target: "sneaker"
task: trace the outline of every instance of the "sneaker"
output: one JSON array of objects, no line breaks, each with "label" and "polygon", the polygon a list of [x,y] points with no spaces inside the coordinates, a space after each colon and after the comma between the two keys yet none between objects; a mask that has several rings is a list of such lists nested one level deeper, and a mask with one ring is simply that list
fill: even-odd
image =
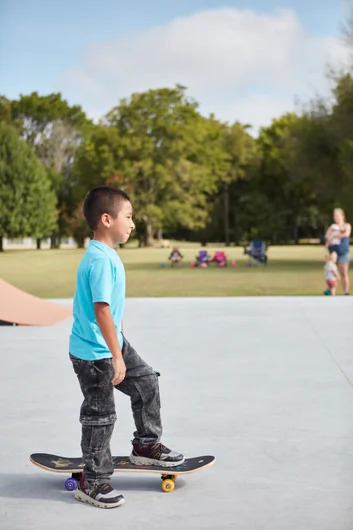
[{"label": "sneaker", "polygon": [[87,485],[86,485],[83,477],[82,476],[77,489],[75,491],[74,495],[76,499],[82,502],[88,503],[100,508],[114,508],[124,504],[125,500],[123,496],[113,489],[108,482],[106,483],[100,484],[93,488],[91,488]]},{"label": "sneaker", "polygon": [[154,442],[147,444],[142,444],[137,441],[132,441],[133,449],[129,458],[132,463],[138,465],[153,465],[165,467],[171,467],[179,465],[183,463],[186,458],[182,455],[169,449],[159,442]]}]

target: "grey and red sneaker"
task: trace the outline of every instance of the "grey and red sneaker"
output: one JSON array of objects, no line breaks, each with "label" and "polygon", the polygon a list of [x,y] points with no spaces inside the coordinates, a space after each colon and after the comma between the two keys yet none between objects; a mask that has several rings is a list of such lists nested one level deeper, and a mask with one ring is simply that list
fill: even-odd
[{"label": "grey and red sneaker", "polygon": [[114,508],[124,504],[125,500],[123,496],[121,495],[115,490],[110,486],[109,482],[98,485],[94,487],[90,487],[85,481],[83,477],[81,477],[80,483],[79,483],[74,495],[76,499],[82,502],[88,503],[100,508]]},{"label": "grey and red sneaker", "polygon": [[154,442],[145,444],[135,440],[131,443],[133,444],[133,449],[129,458],[132,463],[138,465],[153,465],[167,467],[171,467],[179,465],[183,463],[185,459],[183,455],[171,450],[159,442]]}]

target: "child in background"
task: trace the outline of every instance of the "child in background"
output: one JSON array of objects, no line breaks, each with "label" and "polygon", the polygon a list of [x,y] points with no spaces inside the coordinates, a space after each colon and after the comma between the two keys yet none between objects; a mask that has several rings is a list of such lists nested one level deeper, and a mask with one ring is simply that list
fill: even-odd
[{"label": "child in background", "polygon": [[324,269],[324,276],[328,287],[325,291],[325,294],[335,296],[336,294],[337,282],[339,277],[336,262],[337,264],[337,252],[333,252],[327,255],[327,260]]},{"label": "child in background", "polygon": [[177,247],[174,247],[168,259],[171,261],[171,266],[174,266],[174,264],[181,264],[183,257],[183,256],[180,252]]}]

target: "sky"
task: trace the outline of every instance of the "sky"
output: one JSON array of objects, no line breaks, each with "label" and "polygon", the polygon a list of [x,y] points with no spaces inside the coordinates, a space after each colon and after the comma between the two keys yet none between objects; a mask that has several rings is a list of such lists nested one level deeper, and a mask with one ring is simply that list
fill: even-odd
[{"label": "sky", "polygon": [[329,94],[329,82],[326,76],[328,65],[344,68],[348,60],[348,52],[341,39],[341,27],[353,5],[352,0],[184,0],[9,0],[0,0],[0,93],[11,99],[36,91],[42,95],[59,91],[70,104],[80,104],[90,117],[97,120],[131,93],[155,88],[173,87],[178,83],[187,87],[187,94],[199,102],[201,112],[206,115],[213,113],[222,121],[239,121],[252,125],[254,132],[284,113],[298,109],[317,94]]}]

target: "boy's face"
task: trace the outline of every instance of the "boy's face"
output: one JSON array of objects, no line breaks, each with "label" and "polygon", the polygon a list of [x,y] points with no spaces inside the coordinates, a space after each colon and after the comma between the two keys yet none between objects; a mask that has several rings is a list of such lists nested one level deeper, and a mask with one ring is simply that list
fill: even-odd
[{"label": "boy's face", "polygon": [[130,236],[132,231],[135,227],[132,218],[132,206],[130,202],[124,201],[121,206],[121,208],[116,218],[114,218],[105,214],[102,217],[102,222],[105,227],[109,230],[111,236],[115,243],[126,243]]},{"label": "boy's face", "polygon": [[113,230],[114,238],[117,243],[126,243],[135,227],[132,217],[132,206],[130,202],[124,201],[116,219],[113,222]]}]

